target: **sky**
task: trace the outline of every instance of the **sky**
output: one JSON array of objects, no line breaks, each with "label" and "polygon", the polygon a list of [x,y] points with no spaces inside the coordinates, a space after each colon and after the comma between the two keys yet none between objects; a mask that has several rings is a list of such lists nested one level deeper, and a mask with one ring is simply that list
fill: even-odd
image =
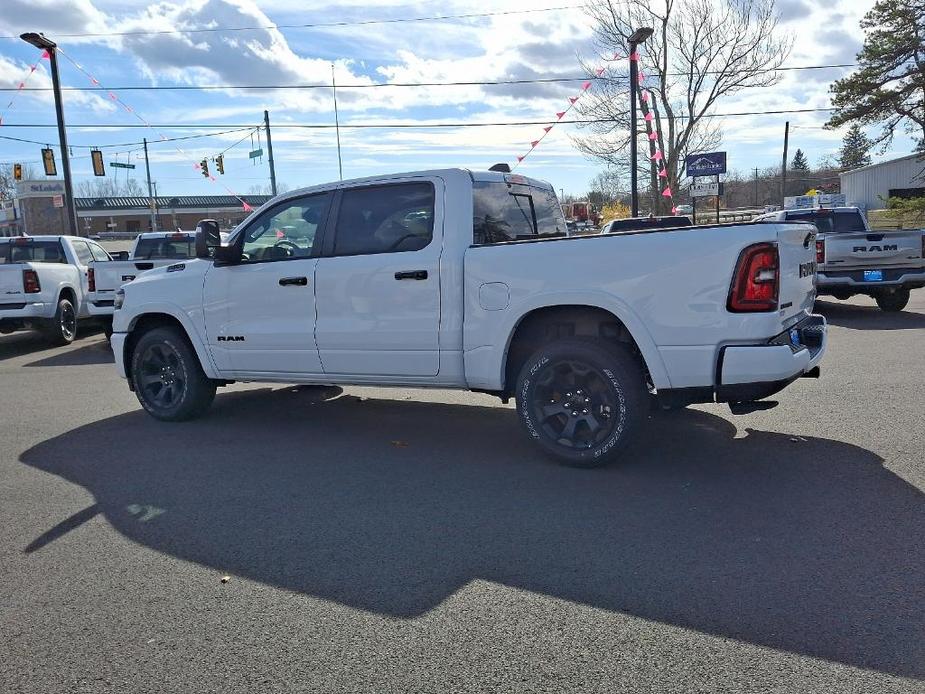
[{"label": "sky", "polygon": [[[454,166],[485,168],[500,162],[514,163],[543,132],[543,125],[471,125],[533,121],[551,124],[582,87],[580,60],[596,64],[591,25],[580,0],[496,0],[490,3],[467,0],[163,0],[3,0],[0,6],[0,89],[0,135],[58,145],[55,121],[50,91],[14,91],[26,77],[28,87],[50,87],[47,59],[16,36],[25,31],[41,32],[59,43],[61,83],[66,89],[94,87],[91,78],[110,91],[65,91],[64,107],[75,182],[93,179],[89,148],[102,147],[108,175],[133,176],[145,187],[141,138],[148,138],[151,174],[160,195],[245,193],[270,183],[265,138],[252,130],[269,110],[277,178],[291,189],[339,179],[335,128],[291,128],[292,124],[330,126],[336,122],[331,88],[292,88],[301,85],[329,85],[335,78],[344,178]],[[718,104],[716,113],[760,112],[757,116],[721,118],[729,167],[743,172],[780,165],[784,122],[791,121],[790,153],[800,147],[813,165],[836,152],[845,130],[823,131],[826,112],[771,115],[765,111],[829,107],[828,85],[850,69],[789,70],[775,87],[743,90]],[[788,67],[852,63],[864,37],[858,21],[873,3],[864,0],[778,0],[782,33],[795,39]],[[576,126],[558,124],[519,166],[518,171],[547,181],[567,193],[582,195],[602,165],[583,156],[573,144]],[[0,163],[27,162],[41,175],[40,144],[0,139]],[[572,82],[411,87],[363,87],[376,83],[469,82],[576,77]],[[225,174],[210,182],[193,165],[224,151]],[[911,152],[913,142],[902,135],[876,161]],[[439,16],[504,12],[489,16],[420,21],[393,21]],[[464,124],[471,127],[401,128],[395,125]],[[113,169],[112,161],[136,164],[135,170]],[[301,26],[227,31],[233,27]],[[261,147],[265,155],[251,160],[248,153]],[[161,138],[192,137],[176,143]],[[353,128],[370,123],[387,127]]]}]

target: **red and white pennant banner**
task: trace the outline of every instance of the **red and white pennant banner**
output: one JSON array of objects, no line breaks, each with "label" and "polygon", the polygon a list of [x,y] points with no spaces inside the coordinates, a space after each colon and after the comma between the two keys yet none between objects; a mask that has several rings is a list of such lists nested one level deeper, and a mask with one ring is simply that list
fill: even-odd
[{"label": "red and white pennant banner", "polygon": [[[655,162],[658,169],[658,178],[669,179],[668,175],[665,158],[658,144],[658,133],[654,120],[654,96],[650,90],[642,88],[647,76],[640,68],[637,78],[638,85],[633,85],[634,90],[638,88],[640,92],[640,97],[643,103],[644,119],[647,129],[651,152],[650,159]],[[588,80],[583,83],[579,94],[568,98],[569,104],[564,110],[556,113],[556,121],[543,128],[543,135],[530,143],[530,148],[522,155],[516,155],[517,162],[511,169],[515,169],[541,143],[554,127],[575,105],[579,100],[592,86],[592,81]],[[662,192],[662,196],[673,199],[673,195],[670,186],[666,185]],[[639,62],[640,56],[637,50],[628,56],[631,61]],[[594,70],[597,77],[602,77],[606,69],[603,65]],[[624,58],[616,52],[609,62],[613,62]],[[677,214],[677,208],[673,205],[671,214]]]},{"label": "red and white pennant banner", "polygon": [[17,98],[25,88],[29,80],[38,67],[39,62],[44,59],[50,59],[50,56],[47,50],[43,50],[39,58],[35,63],[31,65],[29,72],[19,83],[17,89],[6,106],[3,113],[0,116],[0,126],[3,126],[3,119],[14,104]]},{"label": "red and white pennant banner", "polygon": [[[133,115],[142,123],[156,134],[162,142],[171,139],[152,125],[130,105],[122,100],[119,96],[112,91],[107,91],[108,98],[119,105],[128,113]],[[89,72],[81,65],[65,53],[59,47],[57,51],[73,64],[75,68],[85,75],[94,87],[104,88],[102,84]],[[248,212],[254,210],[244,199],[210,173],[208,179],[220,186],[229,194],[241,202],[243,209]],[[185,157],[191,157],[190,154],[177,145],[173,144],[176,151]],[[201,171],[201,164],[195,161],[192,166],[196,171]]]},{"label": "red and white pennant banner", "polygon": [[[517,162],[512,168],[513,171],[545,138],[557,123],[562,120],[565,115],[570,112],[581,97],[592,87],[592,80],[587,80],[582,83],[579,94],[568,98],[569,104],[564,110],[556,113],[556,121],[543,128],[543,135],[530,143],[530,148],[522,155],[516,155]],[[599,79],[603,75],[606,69],[604,66],[599,66],[594,72]],[[612,62],[620,59],[623,57],[618,53],[608,62]]]}]

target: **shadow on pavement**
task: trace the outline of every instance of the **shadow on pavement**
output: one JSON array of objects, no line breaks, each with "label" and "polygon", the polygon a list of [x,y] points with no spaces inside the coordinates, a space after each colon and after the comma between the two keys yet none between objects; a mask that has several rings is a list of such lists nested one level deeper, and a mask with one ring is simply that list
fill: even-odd
[{"label": "shadow on pavement", "polygon": [[884,312],[875,306],[862,306],[830,300],[816,300],[814,311],[823,315],[831,325],[860,330],[889,330],[920,329],[925,328],[925,314],[909,310],[893,313]]},{"label": "shadow on pavement", "polygon": [[343,397],[328,399],[292,387],[222,394],[205,420],[165,425],[138,411],[84,426],[33,447],[21,456],[22,462],[80,485],[92,492],[97,504],[42,532],[25,551],[55,552],[55,539],[98,511],[125,536],[154,550],[271,585],[395,617],[413,618],[429,611],[473,579],[483,579],[571,601],[800,654],[911,677],[925,677],[925,497],[886,468],[875,454],[847,443],[751,430],[739,439],[729,421],[698,410],[659,416],[622,464],[595,471],[570,470],[538,457],[520,434],[513,409]]},{"label": "shadow on pavement", "polygon": [[103,334],[102,327],[92,322],[81,322],[79,326],[76,341],[69,347],[58,347],[50,343],[47,338],[38,331],[29,330],[20,331],[7,335],[0,335],[0,361],[24,356],[38,352],[54,350],[56,355],[77,347],[86,339]]},{"label": "shadow on pavement", "polygon": [[50,356],[23,365],[29,367],[77,366],[99,364],[114,364],[113,352],[107,340],[99,341],[97,340],[77,347],[57,351]]}]

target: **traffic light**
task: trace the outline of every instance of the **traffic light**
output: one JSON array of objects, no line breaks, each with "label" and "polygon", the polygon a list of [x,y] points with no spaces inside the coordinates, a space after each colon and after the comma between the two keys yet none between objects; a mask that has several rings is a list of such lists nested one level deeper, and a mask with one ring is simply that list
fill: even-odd
[{"label": "traffic light", "polygon": [[217,170],[220,174],[224,175],[223,155],[221,154],[215,158],[215,161]]},{"label": "traffic light", "polygon": [[200,170],[204,177],[208,178],[210,175],[208,167],[208,162],[205,157],[200,163]]},{"label": "traffic light", "polygon": [[41,150],[45,174],[47,176],[53,176],[57,175],[56,165],[53,150],[50,148],[45,148]]},{"label": "traffic light", "polygon": [[23,176],[22,169],[22,165],[16,162],[13,166],[13,176],[15,181],[21,181]]},{"label": "traffic light", "polygon": [[95,176],[105,176],[105,169],[101,150],[95,149],[91,151],[91,155],[93,171]]}]

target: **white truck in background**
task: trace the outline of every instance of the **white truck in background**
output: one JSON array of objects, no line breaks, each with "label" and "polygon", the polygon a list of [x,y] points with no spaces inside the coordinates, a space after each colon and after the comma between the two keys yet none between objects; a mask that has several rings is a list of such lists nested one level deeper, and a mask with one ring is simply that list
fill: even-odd
[{"label": "white truck in background", "polygon": [[777,404],[765,399],[801,376],[815,377],[826,346],[826,322],[810,312],[815,298],[815,228],[806,223],[730,224],[570,237],[553,188],[547,183],[508,173],[445,169],[338,182],[282,194],[248,217],[223,244],[214,220],[200,222],[195,259],[148,271],[116,292],[112,344],[117,368],[146,411],[160,420],[179,421],[203,415],[219,387],[233,381],[457,388],[516,398],[521,427],[539,448],[569,465],[591,467],[613,460],[643,424],[652,403],[669,408],[700,402],[726,402],[738,415]]},{"label": "white truck in background", "polygon": [[88,309],[90,314],[107,321],[107,334],[111,331],[110,327],[115,293],[122,285],[133,280],[143,272],[195,257],[195,232],[175,231],[177,232],[147,232],[138,235],[126,260],[113,260],[106,262],[92,263],[89,269],[89,280]]},{"label": "white truck in background", "polygon": [[36,329],[44,333],[53,344],[68,344],[76,338],[79,321],[91,316],[88,303],[90,265],[110,263],[110,256],[100,245],[91,240],[63,235],[47,235],[4,238],[0,239],[0,333],[8,334],[21,329]]},{"label": "white truck in background", "polygon": [[857,294],[871,296],[882,310],[893,312],[903,310],[909,301],[911,289],[925,287],[925,230],[872,230],[859,208],[850,206],[818,207],[786,209],[759,216],[755,221],[770,222],[805,221],[813,223],[818,231],[815,243],[817,268],[817,294],[845,300]]}]

